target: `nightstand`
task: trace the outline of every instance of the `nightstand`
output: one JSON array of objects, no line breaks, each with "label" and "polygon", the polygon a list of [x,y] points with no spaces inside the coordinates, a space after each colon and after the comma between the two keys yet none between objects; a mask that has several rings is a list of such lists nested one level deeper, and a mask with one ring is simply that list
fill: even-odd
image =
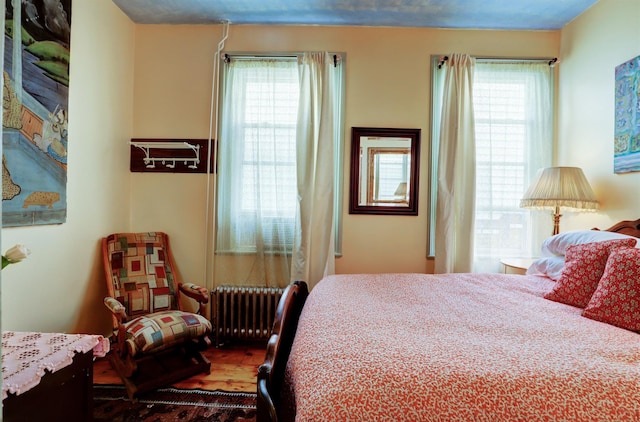
[{"label": "nightstand", "polygon": [[526,271],[530,266],[537,258],[505,258],[500,260],[500,261],[503,266],[503,273],[508,274],[518,274],[525,275]]}]

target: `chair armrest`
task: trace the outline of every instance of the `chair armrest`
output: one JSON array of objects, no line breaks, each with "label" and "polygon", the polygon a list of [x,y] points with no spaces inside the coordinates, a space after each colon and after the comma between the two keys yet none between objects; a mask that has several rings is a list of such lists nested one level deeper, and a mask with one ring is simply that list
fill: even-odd
[{"label": "chair armrest", "polygon": [[186,295],[191,298],[197,301],[199,304],[198,314],[204,315],[206,311],[205,306],[209,300],[209,294],[208,289],[191,283],[179,283],[179,290]]},{"label": "chair armrest", "polygon": [[114,329],[112,337],[112,352],[121,356],[126,356],[126,346],[125,342],[126,338],[126,330],[123,324],[127,320],[126,309],[124,305],[116,299],[108,296],[103,301],[105,305],[111,312],[114,318]]},{"label": "chair armrest", "polygon": [[180,283],[179,288],[181,292],[200,303],[204,304],[208,303],[209,297],[208,289],[191,283]]},{"label": "chair armrest", "polygon": [[126,310],[125,306],[116,299],[112,297],[105,297],[104,302],[105,306],[117,317],[119,322],[121,322],[126,319],[127,315],[126,314]]}]

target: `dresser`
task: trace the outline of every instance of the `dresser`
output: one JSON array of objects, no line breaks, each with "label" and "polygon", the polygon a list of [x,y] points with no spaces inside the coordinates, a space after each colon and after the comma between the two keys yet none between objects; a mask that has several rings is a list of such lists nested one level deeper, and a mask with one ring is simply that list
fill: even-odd
[{"label": "dresser", "polygon": [[97,335],[25,332],[2,331],[2,408],[4,422],[18,421],[22,422],[52,420],[77,421],[92,421],[93,403],[92,389],[93,383],[93,357],[102,357],[109,351],[109,340]]}]

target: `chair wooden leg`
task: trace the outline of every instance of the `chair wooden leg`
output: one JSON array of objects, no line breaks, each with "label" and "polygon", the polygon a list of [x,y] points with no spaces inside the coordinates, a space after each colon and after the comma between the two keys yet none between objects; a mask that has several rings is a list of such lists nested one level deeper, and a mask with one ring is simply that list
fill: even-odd
[{"label": "chair wooden leg", "polygon": [[200,373],[210,374],[211,363],[201,352],[191,345],[186,345],[182,347],[163,351],[138,359],[136,372],[131,375],[127,375],[127,363],[122,361],[117,354],[110,354],[110,364],[122,379],[130,400],[135,401],[137,397],[147,392],[176,382]]}]

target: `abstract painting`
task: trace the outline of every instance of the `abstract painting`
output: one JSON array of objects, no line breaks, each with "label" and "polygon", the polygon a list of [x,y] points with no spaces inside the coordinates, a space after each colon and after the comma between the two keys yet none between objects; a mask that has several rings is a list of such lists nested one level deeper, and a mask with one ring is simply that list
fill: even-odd
[{"label": "abstract painting", "polygon": [[6,0],[5,17],[3,93],[2,220],[3,227],[65,223],[67,214],[66,195],[68,139],[67,135],[71,10],[71,0]]},{"label": "abstract painting", "polygon": [[640,171],[640,55],[620,65],[615,68],[615,115],[614,160],[614,173],[622,173]]}]

